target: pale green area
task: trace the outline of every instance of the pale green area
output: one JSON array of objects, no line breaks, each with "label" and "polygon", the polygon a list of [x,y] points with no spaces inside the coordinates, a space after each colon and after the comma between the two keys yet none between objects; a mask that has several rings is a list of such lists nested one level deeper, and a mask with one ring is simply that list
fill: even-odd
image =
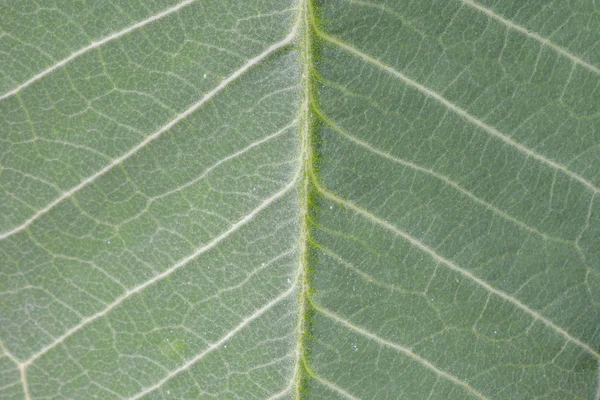
[{"label": "pale green area", "polygon": [[600,399],[600,4],[594,1],[468,1],[348,0],[46,1],[0,1],[0,399],[238,398],[391,399]]}]

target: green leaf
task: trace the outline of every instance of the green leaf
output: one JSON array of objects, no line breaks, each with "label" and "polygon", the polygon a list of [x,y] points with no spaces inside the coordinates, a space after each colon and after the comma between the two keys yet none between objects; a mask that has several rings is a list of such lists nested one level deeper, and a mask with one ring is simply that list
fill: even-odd
[{"label": "green leaf", "polygon": [[595,0],[518,2],[490,0],[300,0],[22,1],[0,0],[0,399],[278,398],[353,399],[600,399],[600,10]]}]

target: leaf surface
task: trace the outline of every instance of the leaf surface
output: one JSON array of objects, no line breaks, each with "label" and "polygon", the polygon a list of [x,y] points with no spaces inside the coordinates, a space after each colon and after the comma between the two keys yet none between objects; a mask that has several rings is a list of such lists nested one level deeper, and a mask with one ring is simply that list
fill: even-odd
[{"label": "leaf surface", "polygon": [[594,1],[517,3],[486,0],[421,1],[369,0],[133,1],[83,3],[74,1],[0,3],[0,397],[9,399],[66,398],[138,399],[147,398],[600,399],[600,324],[600,14]]}]

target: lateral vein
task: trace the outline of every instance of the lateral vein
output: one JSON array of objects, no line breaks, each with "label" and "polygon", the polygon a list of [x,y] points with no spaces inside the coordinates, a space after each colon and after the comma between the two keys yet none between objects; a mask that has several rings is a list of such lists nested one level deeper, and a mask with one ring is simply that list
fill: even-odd
[{"label": "lateral vein", "polygon": [[406,84],[416,89],[425,95],[432,98],[441,103],[449,109],[464,118],[469,122],[479,127],[492,136],[523,153],[557,170],[559,170],[573,179],[583,184],[591,191],[595,193],[600,192],[600,188],[596,187],[591,181],[570,170],[566,167],[542,155],[537,153],[516,141],[509,136],[482,121],[446,99],[434,91],[411,79],[400,72],[378,60],[343,42],[338,39],[327,34],[319,29],[315,28],[320,37],[353,55],[389,73],[402,81]]},{"label": "lateral vein", "polygon": [[537,228],[530,226],[477,196],[468,190],[444,175],[406,160],[394,156],[377,148],[366,142],[359,139],[347,132],[319,111],[317,111],[323,121],[331,127],[337,133],[351,142],[381,157],[393,162],[415,170],[433,177],[452,187],[479,204],[505,219],[510,221],[528,231],[534,233],[547,240],[551,240],[575,246],[575,242],[569,242],[563,239],[551,236],[538,230]]},{"label": "lateral vein", "polygon": [[400,345],[382,338],[375,334],[355,325],[331,311],[312,302],[311,303],[316,310],[322,314],[355,332],[380,344],[393,349],[409,357],[425,367],[431,370],[439,376],[443,377],[453,382],[477,397],[482,400],[486,400],[486,397],[467,383],[453,375],[440,369],[430,362],[417,354],[409,348]]},{"label": "lateral vein", "polygon": [[543,37],[537,33],[531,31],[524,27],[509,20],[476,2],[471,0],[462,0],[463,3],[492,18],[502,23],[511,29],[513,29],[525,35],[534,39],[544,45],[554,50],[558,53],[568,58],[573,62],[580,65],[593,72],[600,74],[600,69],[599,69],[581,58],[576,56],[560,46]]},{"label": "lateral vein", "polygon": [[67,64],[82,55],[107,43],[119,38],[148,24],[165,17],[197,1],[198,0],[186,0],[172,7],[139,22],[131,26],[103,38],[97,41],[93,42],[89,45],[73,53],[68,57],[60,61],[49,67],[15,88],[1,95],[0,96],[0,101],[14,95],[55,70]]},{"label": "lateral vein", "polygon": [[190,368],[206,356],[219,348],[236,334],[243,329],[253,321],[257,319],[290,295],[295,292],[296,289],[295,284],[262,307],[247,317],[239,324],[220,339],[210,345],[203,351],[185,363],[180,367],[170,372],[156,384],[146,388],[128,399],[131,400],[137,400],[145,395],[154,391],[162,386],[168,381],[177,375],[189,369]]},{"label": "lateral vein", "polygon": [[297,177],[293,177],[295,178],[282,189],[262,202],[259,206],[235,223],[228,229],[216,237],[211,241],[194,252],[176,263],[163,272],[155,276],[149,280],[127,291],[116,299],[102,310],[84,319],[79,323],[68,330],[49,344],[33,355],[26,361],[21,364],[26,367],[30,365],[36,360],[77,332],[94,321],[106,315],[130,297],[141,292],[148,287],[166,278],[195,259],[202,254],[210,250],[251,221],[262,211],[271,204],[285,195],[288,191],[294,187]]},{"label": "lateral vein", "polygon": [[18,366],[20,364],[16,357],[12,355],[5,346],[3,341],[0,337],[0,350],[2,350],[2,353],[14,363]]},{"label": "lateral vein", "polygon": [[40,217],[48,212],[64,200],[70,197],[90,184],[120,164],[134,155],[140,150],[169,130],[181,121],[189,116],[220,92],[232,82],[245,73],[255,65],[279,49],[286,46],[294,39],[297,27],[295,25],[291,32],[282,40],[270,46],[262,53],[248,61],[246,64],[229,76],[213,89],[204,95],[201,99],[158,130],[147,137],[127,152],[115,159],[99,171],[87,178],[77,185],[64,192],[58,197],[36,213],[22,224],[10,230],[0,234],[0,240],[5,239],[25,229]]},{"label": "lateral vein", "polygon": [[351,394],[342,388],[330,381],[315,374],[312,374],[311,377],[312,378],[319,382],[331,390],[350,400],[359,400],[359,398]]},{"label": "lateral vein", "polygon": [[450,269],[458,273],[505,300],[511,303],[529,315],[535,320],[539,321],[561,335],[567,340],[584,349],[598,360],[600,360],[600,354],[593,350],[591,346],[583,342],[536,311],[530,308],[514,297],[492,286],[472,273],[440,255],[417,239],[399,229],[390,223],[365,210],[348,200],[343,199],[325,189],[316,183],[315,186],[320,193],[329,200],[348,208],[406,240],[415,247],[430,255],[433,259],[445,265]]}]

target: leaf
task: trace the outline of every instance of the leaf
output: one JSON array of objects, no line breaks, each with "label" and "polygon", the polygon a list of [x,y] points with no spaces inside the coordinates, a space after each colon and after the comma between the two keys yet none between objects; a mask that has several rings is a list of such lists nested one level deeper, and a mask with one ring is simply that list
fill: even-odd
[{"label": "leaf", "polygon": [[0,397],[8,399],[65,398],[211,398],[600,399],[600,22],[594,1],[562,2],[315,0],[214,0],[10,2],[0,1],[0,294]]}]

